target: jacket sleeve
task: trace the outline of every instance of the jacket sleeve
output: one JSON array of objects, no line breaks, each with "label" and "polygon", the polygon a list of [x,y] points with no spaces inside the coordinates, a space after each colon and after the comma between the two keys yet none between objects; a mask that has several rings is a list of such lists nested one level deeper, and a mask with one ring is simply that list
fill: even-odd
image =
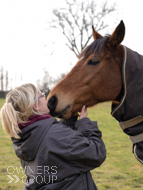
[{"label": "jacket sleeve", "polygon": [[106,149],[103,141],[102,140],[102,135],[100,131],[97,126],[97,122],[93,122],[88,118],[84,118],[82,119],[77,121],[75,125],[76,130],[74,134],[73,132],[70,138],[70,141],[67,153],[67,157],[68,159],[72,164],[73,165],[81,169],[82,170],[90,170],[100,166],[104,161],[106,157]]},{"label": "jacket sleeve", "polygon": [[106,157],[106,151],[105,146],[101,138],[101,133],[97,126],[97,122],[93,122],[88,119],[89,118],[84,118],[80,120],[78,120],[75,124],[76,130],[74,130],[60,123],[55,125],[55,127],[51,130],[54,130],[50,137],[52,141],[51,145],[55,148],[51,149],[58,155],[62,157],[68,161],[75,169],[76,170],[83,172],[88,171],[100,166],[104,161]]}]

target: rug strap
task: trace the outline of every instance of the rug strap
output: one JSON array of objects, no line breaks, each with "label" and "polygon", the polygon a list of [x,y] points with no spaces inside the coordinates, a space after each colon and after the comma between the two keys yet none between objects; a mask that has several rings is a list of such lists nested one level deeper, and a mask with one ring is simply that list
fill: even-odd
[{"label": "rug strap", "polygon": [[143,133],[141,133],[141,134],[133,136],[129,136],[131,141],[132,141],[133,144],[135,144],[143,141]]},{"label": "rug strap", "polygon": [[119,125],[122,129],[123,130],[136,125],[142,122],[143,122],[143,116],[139,115],[141,116],[138,116],[134,118],[123,122],[119,122]]}]

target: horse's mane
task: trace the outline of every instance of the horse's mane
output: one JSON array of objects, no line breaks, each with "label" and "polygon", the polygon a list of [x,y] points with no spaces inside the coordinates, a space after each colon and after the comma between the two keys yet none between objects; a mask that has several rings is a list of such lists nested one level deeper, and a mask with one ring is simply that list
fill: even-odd
[{"label": "horse's mane", "polygon": [[106,42],[107,42],[110,37],[110,35],[106,35],[105,37],[101,38],[98,39],[94,41],[82,51],[78,57],[79,59],[88,57],[89,55],[93,54],[97,54],[102,51],[105,47]]}]

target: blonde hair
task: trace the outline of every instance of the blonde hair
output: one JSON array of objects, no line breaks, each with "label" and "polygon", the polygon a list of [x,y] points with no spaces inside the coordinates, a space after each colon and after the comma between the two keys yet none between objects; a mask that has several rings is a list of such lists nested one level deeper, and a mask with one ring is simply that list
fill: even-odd
[{"label": "blonde hair", "polygon": [[40,91],[32,84],[28,83],[16,88],[8,93],[6,97],[6,102],[3,106],[1,110],[1,118],[3,127],[5,131],[10,137],[19,138],[18,133],[21,132],[21,131],[18,125],[20,123],[22,124],[28,121],[28,118],[33,115],[38,114],[33,108],[34,103],[36,103],[37,106],[38,104],[38,99],[39,93]]}]

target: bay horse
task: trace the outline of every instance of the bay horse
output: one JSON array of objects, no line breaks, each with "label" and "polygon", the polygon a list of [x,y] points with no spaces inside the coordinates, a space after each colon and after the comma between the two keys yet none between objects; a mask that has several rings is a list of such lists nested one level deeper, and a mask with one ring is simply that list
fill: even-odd
[{"label": "bay horse", "polygon": [[143,92],[143,56],[120,44],[124,40],[125,32],[125,26],[123,21],[121,21],[112,34],[107,36],[103,37],[92,27],[94,40],[91,44],[84,49],[79,56],[79,60],[70,72],[52,89],[47,98],[47,106],[49,107],[51,115],[54,116],[67,119],[71,117],[71,115],[76,113],[81,110],[82,106],[90,107],[100,102],[112,101],[112,115],[115,119],[119,121],[119,125],[127,135],[129,135],[131,140],[133,144],[133,151],[137,159],[142,163],[143,163]]}]

